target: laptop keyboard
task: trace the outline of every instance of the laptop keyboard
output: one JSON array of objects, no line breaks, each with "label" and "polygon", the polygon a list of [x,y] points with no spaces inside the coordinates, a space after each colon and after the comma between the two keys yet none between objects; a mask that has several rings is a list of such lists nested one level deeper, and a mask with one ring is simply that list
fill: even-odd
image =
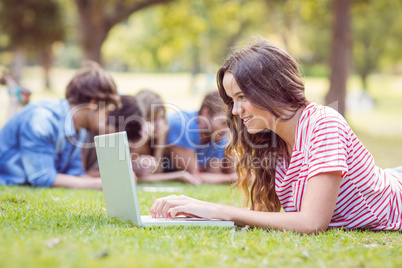
[{"label": "laptop keyboard", "polygon": [[179,217],[172,219],[174,218],[151,218],[153,217],[146,215],[148,216],[141,216],[141,221],[144,222],[161,222],[178,221],[205,221],[204,219],[196,218]]}]

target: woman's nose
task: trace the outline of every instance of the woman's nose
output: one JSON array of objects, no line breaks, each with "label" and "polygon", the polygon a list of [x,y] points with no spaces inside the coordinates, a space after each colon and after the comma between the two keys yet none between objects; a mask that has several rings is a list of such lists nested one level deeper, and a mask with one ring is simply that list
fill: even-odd
[{"label": "woman's nose", "polygon": [[232,114],[235,115],[239,115],[240,113],[241,107],[240,103],[236,102],[234,102],[232,110]]}]

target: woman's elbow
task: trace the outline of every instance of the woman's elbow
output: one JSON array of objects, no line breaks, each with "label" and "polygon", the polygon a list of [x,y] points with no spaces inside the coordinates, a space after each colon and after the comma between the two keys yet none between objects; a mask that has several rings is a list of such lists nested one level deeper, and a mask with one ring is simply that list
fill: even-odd
[{"label": "woman's elbow", "polygon": [[308,235],[313,234],[318,234],[323,233],[328,229],[328,225],[327,227],[322,227],[310,228],[308,229],[303,233],[310,234]]},{"label": "woman's elbow", "polygon": [[329,221],[326,219],[319,219],[308,216],[303,222],[305,223],[302,227],[301,233],[312,234],[317,234],[325,232],[328,228],[329,227],[330,219]]}]

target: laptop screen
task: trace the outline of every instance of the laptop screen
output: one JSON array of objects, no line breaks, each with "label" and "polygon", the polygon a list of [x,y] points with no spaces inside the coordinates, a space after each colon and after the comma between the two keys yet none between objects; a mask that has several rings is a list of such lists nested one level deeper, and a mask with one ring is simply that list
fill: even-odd
[{"label": "laptop screen", "polygon": [[131,220],[134,225],[142,226],[134,176],[129,148],[129,146],[126,131],[110,134],[95,136],[95,144],[102,184],[107,213],[110,216],[119,218],[125,220]]}]

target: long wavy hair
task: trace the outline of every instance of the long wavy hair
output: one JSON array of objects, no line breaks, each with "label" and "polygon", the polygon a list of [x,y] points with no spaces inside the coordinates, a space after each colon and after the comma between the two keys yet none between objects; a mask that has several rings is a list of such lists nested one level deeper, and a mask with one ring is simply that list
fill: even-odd
[{"label": "long wavy hair", "polygon": [[223,86],[223,80],[225,73],[231,73],[247,99],[256,107],[268,111],[278,120],[290,120],[299,109],[308,105],[308,101],[305,97],[303,83],[297,62],[286,52],[277,46],[260,37],[256,42],[249,46],[239,50],[230,55],[217,73],[217,83],[220,94],[227,107],[228,123],[231,133],[231,140],[226,150],[226,154],[234,156],[238,180],[235,185],[243,193],[243,205],[247,207],[251,199],[251,210],[275,212],[280,211],[281,205],[275,191],[275,181],[276,165],[281,161],[288,162],[290,158],[285,141],[272,131],[267,129],[256,134],[249,134],[240,117],[232,114],[233,100],[227,95]]}]

